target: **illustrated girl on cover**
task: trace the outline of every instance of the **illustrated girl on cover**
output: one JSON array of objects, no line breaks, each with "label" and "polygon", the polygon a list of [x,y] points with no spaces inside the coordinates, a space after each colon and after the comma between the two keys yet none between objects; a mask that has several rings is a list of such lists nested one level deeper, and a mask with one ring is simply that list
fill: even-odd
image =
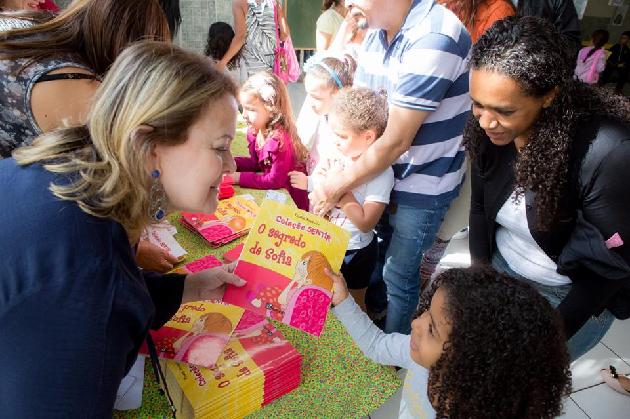
[{"label": "illustrated girl on cover", "polygon": [[284,308],[294,294],[304,287],[310,285],[316,286],[331,291],[332,289],[332,283],[330,279],[325,273],[325,269],[331,270],[331,266],[327,259],[321,252],[315,251],[309,251],[303,255],[300,261],[296,266],[294,276],[284,289],[276,286],[263,288],[251,302],[254,307],[260,307],[264,305],[270,312],[268,315],[281,321],[284,314]]},{"label": "illustrated girl on cover", "polygon": [[178,339],[173,345],[176,352],[175,360],[208,367],[214,365],[219,357],[228,341],[233,328],[232,322],[224,315],[220,313],[207,313],[196,320],[190,331]]}]

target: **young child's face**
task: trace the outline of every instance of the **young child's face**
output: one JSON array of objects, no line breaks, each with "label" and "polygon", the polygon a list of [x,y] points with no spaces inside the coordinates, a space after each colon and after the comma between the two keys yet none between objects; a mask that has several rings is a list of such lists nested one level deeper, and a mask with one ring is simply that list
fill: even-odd
[{"label": "young child's face", "polygon": [[367,149],[375,140],[375,132],[372,130],[367,130],[363,132],[359,132],[346,128],[338,116],[334,115],[329,115],[329,124],[335,136],[335,144],[338,150],[345,156],[352,159],[356,159],[367,150]]},{"label": "young child's face", "polygon": [[326,115],[335,96],[339,89],[332,88],[327,81],[313,75],[307,74],[304,81],[305,89],[309,102],[314,112],[318,115]]},{"label": "young child's face", "polygon": [[240,92],[239,99],[243,109],[242,115],[247,124],[252,128],[257,131],[263,130],[267,128],[267,125],[271,118],[271,114],[265,106],[261,99],[255,95],[244,92]]},{"label": "young child's face", "polygon": [[627,45],[630,38],[628,36],[624,35],[621,35],[619,43],[622,45]]},{"label": "young child's face", "polygon": [[410,346],[410,355],[413,361],[427,369],[433,366],[438,361],[442,354],[444,345],[447,341],[451,331],[451,325],[445,311],[445,291],[440,288],[436,292],[432,298],[430,309],[423,313],[412,322],[412,326]]}]

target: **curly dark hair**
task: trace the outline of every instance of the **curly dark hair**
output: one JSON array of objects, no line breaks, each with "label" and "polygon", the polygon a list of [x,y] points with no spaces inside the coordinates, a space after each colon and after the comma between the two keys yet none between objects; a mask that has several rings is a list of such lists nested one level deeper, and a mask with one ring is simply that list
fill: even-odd
[{"label": "curly dark hair", "polygon": [[[473,69],[485,69],[505,75],[516,81],[526,95],[539,98],[557,88],[557,94],[551,106],[543,110],[532,128],[528,144],[521,150],[515,166],[517,195],[529,189],[536,193],[538,228],[545,231],[552,225],[558,214],[560,198],[566,191],[574,138],[580,125],[593,118],[604,118],[630,124],[630,101],[600,88],[584,84],[572,78],[574,69],[568,56],[570,51],[565,40],[550,23],[539,18],[531,17],[516,18],[510,17],[496,22],[479,40],[473,47],[471,65]],[[481,145],[489,140],[475,119],[471,115],[464,132],[464,144],[473,160],[478,156]]]},{"label": "curly dark hair", "polygon": [[427,310],[437,289],[445,291],[445,311],[452,328],[439,361],[430,368],[428,394],[438,417],[461,418],[553,418],[562,413],[563,398],[571,392],[570,360],[559,314],[533,287],[484,266],[462,269],[450,269],[440,274],[429,289],[421,297],[419,314]]}]

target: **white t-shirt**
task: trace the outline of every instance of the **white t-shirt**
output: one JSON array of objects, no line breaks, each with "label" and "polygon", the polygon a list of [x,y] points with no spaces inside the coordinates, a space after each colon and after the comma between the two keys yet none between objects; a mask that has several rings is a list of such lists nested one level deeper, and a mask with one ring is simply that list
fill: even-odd
[{"label": "white t-shirt", "polygon": [[515,272],[528,279],[545,285],[556,286],[571,284],[570,278],[557,273],[557,265],[540,247],[536,242],[530,232],[526,215],[525,197],[521,196],[516,204],[514,200],[515,193],[514,191],[501,208],[496,217],[496,221],[499,225],[495,235],[497,247],[504,259]]},{"label": "white t-shirt", "polygon": [[[390,200],[390,195],[394,185],[394,173],[391,166],[379,175],[367,183],[360,186],[352,190],[355,199],[362,205],[366,202],[374,202],[388,204]],[[330,217],[330,221],[350,232],[351,236],[347,250],[361,249],[369,245],[374,236],[374,230],[364,233],[360,230],[350,221],[342,210],[336,208],[331,211]]]},{"label": "white t-shirt", "polygon": [[[323,156],[327,156],[337,148],[334,145],[335,136],[325,116],[317,116],[312,110],[309,104],[305,102],[297,123],[298,134],[305,147],[310,150],[306,165],[307,174],[310,175],[314,172],[315,168]],[[311,109],[310,111],[303,109],[305,108]]]}]

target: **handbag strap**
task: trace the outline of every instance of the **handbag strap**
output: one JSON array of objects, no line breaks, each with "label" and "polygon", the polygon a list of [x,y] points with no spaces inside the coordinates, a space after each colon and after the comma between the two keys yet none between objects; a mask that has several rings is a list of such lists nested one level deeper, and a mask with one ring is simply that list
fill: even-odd
[{"label": "handbag strap", "polygon": [[280,27],[278,17],[278,12],[277,7],[278,9],[277,1],[275,0],[271,0],[272,2],[273,7],[274,11],[274,20],[276,28],[275,29],[276,37],[276,41],[277,47],[283,47],[284,42],[280,40]]}]

